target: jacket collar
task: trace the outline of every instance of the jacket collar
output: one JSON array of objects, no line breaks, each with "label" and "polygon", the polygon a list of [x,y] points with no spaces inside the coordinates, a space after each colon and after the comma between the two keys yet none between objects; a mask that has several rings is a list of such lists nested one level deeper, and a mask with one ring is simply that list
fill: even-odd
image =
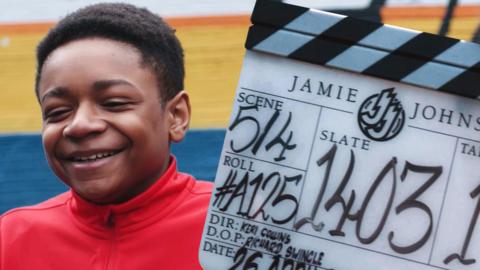
[{"label": "jacket collar", "polygon": [[83,230],[91,232],[102,232],[116,230],[134,230],[147,225],[163,217],[181,201],[185,194],[185,187],[193,182],[191,177],[179,177],[176,167],[176,159],[171,155],[169,166],[162,176],[151,186],[147,190],[126,202],[120,204],[110,205],[99,205],[86,201],[71,189],[72,196],[69,202],[70,210],[71,215],[77,225]]}]

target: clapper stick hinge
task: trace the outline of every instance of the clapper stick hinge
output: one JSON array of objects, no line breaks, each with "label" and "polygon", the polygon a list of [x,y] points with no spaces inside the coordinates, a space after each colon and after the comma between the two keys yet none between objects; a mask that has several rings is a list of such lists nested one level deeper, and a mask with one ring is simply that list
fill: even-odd
[{"label": "clapper stick hinge", "polygon": [[322,11],[315,10],[283,3],[263,0],[257,2],[252,17],[252,24],[247,37],[246,48],[252,50],[312,63],[420,86],[464,96],[477,98],[480,94],[480,45],[455,39],[354,18]]}]

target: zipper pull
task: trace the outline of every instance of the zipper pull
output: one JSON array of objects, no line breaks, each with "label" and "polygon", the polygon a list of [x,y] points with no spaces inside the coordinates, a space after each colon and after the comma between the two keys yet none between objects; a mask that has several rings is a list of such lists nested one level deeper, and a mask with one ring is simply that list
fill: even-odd
[{"label": "zipper pull", "polygon": [[115,225],[115,221],[113,212],[110,211],[107,216],[106,221],[105,223],[107,227],[114,227]]}]

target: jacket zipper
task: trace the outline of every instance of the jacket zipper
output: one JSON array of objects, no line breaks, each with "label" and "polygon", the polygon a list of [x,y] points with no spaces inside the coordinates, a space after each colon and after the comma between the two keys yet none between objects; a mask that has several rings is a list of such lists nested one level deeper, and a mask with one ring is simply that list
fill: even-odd
[{"label": "jacket zipper", "polygon": [[106,227],[111,230],[110,243],[108,253],[108,257],[107,255],[105,266],[105,270],[113,270],[114,268],[114,264],[113,259],[114,261],[115,256],[116,234],[115,221],[114,216],[112,212],[111,211],[108,215],[106,222]]}]

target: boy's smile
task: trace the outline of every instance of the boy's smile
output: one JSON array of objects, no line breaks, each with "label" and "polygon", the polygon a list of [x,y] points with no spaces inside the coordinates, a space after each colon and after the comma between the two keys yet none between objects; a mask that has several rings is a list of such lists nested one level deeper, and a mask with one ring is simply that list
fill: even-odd
[{"label": "boy's smile", "polygon": [[125,43],[101,38],[89,38],[73,41],[59,47],[50,54],[43,67],[39,85],[39,96],[43,119],[42,139],[49,164],[60,178],[84,198],[96,203],[118,203],[126,201],[145,190],[161,176],[169,164],[169,141],[180,141],[188,124],[189,111],[188,96],[183,91],[167,102],[162,101],[157,78],[148,66],[142,62],[140,53],[133,47]]}]

